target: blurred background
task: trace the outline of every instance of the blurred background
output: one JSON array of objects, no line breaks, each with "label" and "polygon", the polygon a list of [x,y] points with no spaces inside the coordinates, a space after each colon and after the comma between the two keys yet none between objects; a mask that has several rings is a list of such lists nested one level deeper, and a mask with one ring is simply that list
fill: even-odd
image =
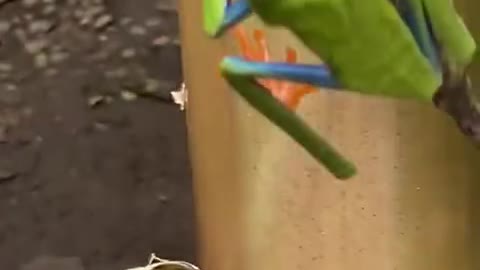
[{"label": "blurred background", "polygon": [[[170,0],[0,0],[0,269],[52,270],[103,269],[124,269],[146,264],[149,255],[152,251],[162,258],[179,259],[195,263],[190,167],[187,153],[184,114],[170,98],[170,91],[176,90],[182,82],[176,3]],[[48,262],[58,265],[45,267]]]}]

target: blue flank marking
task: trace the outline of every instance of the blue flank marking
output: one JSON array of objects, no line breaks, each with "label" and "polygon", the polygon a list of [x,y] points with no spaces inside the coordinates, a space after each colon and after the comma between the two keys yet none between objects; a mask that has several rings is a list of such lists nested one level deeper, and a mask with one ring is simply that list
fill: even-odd
[{"label": "blue flank marking", "polygon": [[248,0],[240,0],[232,3],[228,2],[225,12],[225,16],[221,26],[216,35],[216,37],[220,35],[232,26],[236,24],[244,19],[252,13],[252,11]]},{"label": "blue flank marking", "polygon": [[340,88],[339,85],[325,65],[290,64],[281,62],[272,63],[258,62],[250,62],[238,57],[225,57],[221,64],[222,71],[241,76],[262,77],[280,79],[292,81],[300,83],[305,83],[319,87]]},{"label": "blue flank marking", "polygon": [[400,16],[411,32],[418,46],[421,47],[422,52],[424,52],[424,48],[420,42],[420,36],[419,32],[415,18],[415,15],[411,7],[408,2],[409,1],[398,1],[396,6],[397,10],[398,11]]},{"label": "blue flank marking", "polygon": [[432,46],[432,51],[433,49],[435,57],[434,66],[435,70],[439,73],[442,73],[443,67],[442,69],[442,64],[440,60],[440,48],[438,40],[435,35],[434,32],[432,24],[428,12],[425,12],[426,21],[427,25],[428,32],[430,37]]},{"label": "blue flank marking", "polygon": [[[422,3],[422,10],[425,16],[426,26],[420,26],[416,19],[414,10],[408,2],[408,0],[398,1],[396,7],[399,14],[413,35],[416,42],[424,56],[428,59],[430,63],[437,72],[441,73],[442,68],[439,59],[438,48],[438,44],[435,39],[433,33],[430,20],[426,11]],[[425,45],[420,38],[420,27],[426,27],[428,32],[428,36],[429,38]]]}]

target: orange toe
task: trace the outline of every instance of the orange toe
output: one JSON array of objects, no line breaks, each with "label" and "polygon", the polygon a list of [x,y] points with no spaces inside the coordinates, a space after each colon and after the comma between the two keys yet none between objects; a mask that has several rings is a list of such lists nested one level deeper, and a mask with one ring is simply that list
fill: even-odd
[{"label": "orange toe", "polygon": [[[303,97],[309,93],[313,93],[316,89],[309,85],[279,80],[269,79],[259,79],[258,82],[267,89],[270,93],[287,107],[294,110],[298,107]],[[252,61],[270,62],[270,53],[264,31],[256,29],[253,33],[253,38],[256,45],[251,45],[245,30],[242,26],[237,26],[233,28],[232,32],[240,49],[241,53],[247,60]],[[291,48],[287,48],[285,58],[286,62],[291,63],[297,63],[297,52]]]}]

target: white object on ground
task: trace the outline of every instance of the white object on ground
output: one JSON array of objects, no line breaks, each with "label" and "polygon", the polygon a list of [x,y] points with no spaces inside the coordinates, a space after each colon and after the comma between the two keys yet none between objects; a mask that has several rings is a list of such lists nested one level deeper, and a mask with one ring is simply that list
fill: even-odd
[{"label": "white object on ground", "polygon": [[179,90],[170,92],[173,99],[175,103],[179,105],[181,111],[185,110],[185,107],[188,101],[188,92],[185,83],[182,83],[182,84]]},{"label": "white object on ground", "polygon": [[166,270],[200,270],[198,267],[190,263],[182,261],[172,261],[164,259],[158,258],[155,254],[151,253],[149,261],[147,265],[142,267],[138,267],[126,269],[127,270],[161,270],[159,269]]}]

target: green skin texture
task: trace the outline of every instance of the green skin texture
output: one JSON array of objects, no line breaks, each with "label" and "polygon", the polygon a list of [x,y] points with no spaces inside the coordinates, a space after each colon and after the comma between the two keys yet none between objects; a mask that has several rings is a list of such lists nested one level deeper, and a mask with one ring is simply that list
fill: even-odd
[{"label": "green skin texture", "polygon": [[[291,30],[310,50],[318,54],[323,61],[327,63],[333,74],[342,84],[346,90],[392,97],[413,98],[429,102],[441,82],[439,77],[434,72],[426,58],[422,55],[408,29],[404,24],[393,6],[387,0],[351,1],[325,0],[282,0],[280,6],[268,8],[267,2],[274,6],[275,1],[252,0],[250,2],[257,15],[269,25],[281,26]],[[380,72],[385,76],[377,76]]]},{"label": "green skin texture", "polygon": [[476,43],[473,37],[458,14],[456,13],[453,1],[449,0],[423,0],[424,4],[429,13],[434,32],[439,42],[443,47],[443,54],[449,63],[449,64],[462,69],[466,68],[473,60],[473,58],[476,53]]},{"label": "green skin texture", "polygon": [[[347,0],[249,0],[254,13],[268,25],[284,27],[289,30],[326,63],[344,90],[379,96],[431,102],[433,96],[442,83],[442,77],[433,67],[417,45],[413,36],[389,0],[371,0],[365,1]],[[337,179],[347,179],[355,175],[357,171],[354,165],[343,157],[294,113],[285,108],[271,96],[265,94],[262,88],[250,78],[233,73],[227,65],[221,65],[223,76],[238,93],[251,105],[288,134],[333,174]],[[475,41],[456,12],[452,2],[448,0],[408,0],[415,8],[417,19],[424,22],[424,6],[429,16],[434,33],[441,48],[442,57],[448,65],[463,70],[470,62],[476,49]],[[204,29],[209,35],[213,35],[222,22],[224,14],[224,0],[204,0]],[[420,40],[428,47],[434,46],[429,43],[426,26],[420,29]]]}]

